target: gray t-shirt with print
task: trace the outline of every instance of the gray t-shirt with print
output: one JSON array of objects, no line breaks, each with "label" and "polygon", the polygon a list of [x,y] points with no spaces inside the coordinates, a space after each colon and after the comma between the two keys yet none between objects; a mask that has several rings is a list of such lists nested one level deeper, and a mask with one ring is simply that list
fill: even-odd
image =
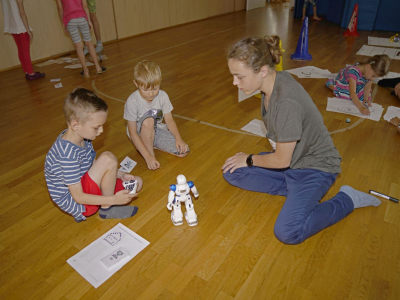
[{"label": "gray t-shirt with print", "polygon": [[289,73],[283,71],[277,73],[271,97],[266,111],[264,105],[265,94],[262,94],[261,105],[261,110],[262,118],[267,129],[267,138],[277,142],[290,142],[297,141],[290,165],[290,169],[315,169],[334,174],[341,172],[340,164],[341,160],[339,153],[335,147],[328,131],[323,122],[322,117],[316,106],[309,95],[304,89]]},{"label": "gray t-shirt with print", "polygon": [[[150,102],[148,102],[142,98],[138,90],[137,90],[129,96],[125,104],[124,113],[124,119],[137,122],[146,112],[152,109],[160,109],[163,111],[163,115],[172,111],[173,107],[168,96],[166,92],[160,90],[157,96]],[[162,118],[158,120],[158,124],[162,122]]]}]

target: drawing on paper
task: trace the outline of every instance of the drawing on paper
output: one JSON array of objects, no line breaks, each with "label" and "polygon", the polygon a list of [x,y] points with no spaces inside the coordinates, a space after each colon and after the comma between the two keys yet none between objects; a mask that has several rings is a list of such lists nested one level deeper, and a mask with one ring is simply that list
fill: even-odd
[{"label": "drawing on paper", "polygon": [[108,235],[104,237],[104,240],[112,246],[113,246],[118,243],[121,239],[122,237],[122,233],[120,232],[113,232]]}]

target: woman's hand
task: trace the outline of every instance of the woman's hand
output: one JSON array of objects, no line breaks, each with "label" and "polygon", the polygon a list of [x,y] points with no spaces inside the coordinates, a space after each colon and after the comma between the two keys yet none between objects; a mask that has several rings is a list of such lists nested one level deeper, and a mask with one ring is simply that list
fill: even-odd
[{"label": "woman's hand", "polygon": [[248,154],[241,152],[227,159],[222,167],[223,173],[225,173],[230,170],[230,173],[233,173],[236,169],[244,167],[248,166],[247,165],[246,160],[248,156]]}]

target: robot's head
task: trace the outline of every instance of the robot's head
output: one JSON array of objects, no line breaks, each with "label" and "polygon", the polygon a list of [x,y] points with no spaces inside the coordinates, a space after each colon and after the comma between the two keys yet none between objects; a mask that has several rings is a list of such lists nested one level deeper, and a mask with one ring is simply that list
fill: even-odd
[{"label": "robot's head", "polygon": [[188,181],[186,181],[186,177],[183,175],[178,175],[177,178],[177,184],[184,184]]}]

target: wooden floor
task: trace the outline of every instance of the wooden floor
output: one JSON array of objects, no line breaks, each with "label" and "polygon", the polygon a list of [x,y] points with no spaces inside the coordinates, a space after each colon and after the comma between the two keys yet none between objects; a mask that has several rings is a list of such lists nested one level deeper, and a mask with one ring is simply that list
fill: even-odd
[{"label": "wooden floor", "polygon": [[[240,128],[255,118],[260,119],[260,99],[252,98],[239,103],[225,59],[225,49],[234,39],[247,35],[259,36],[277,34],[283,39],[283,68],[287,69],[310,65],[336,72],[344,66],[364,58],[356,55],[369,36],[391,37],[393,32],[361,32],[358,38],[344,38],[342,27],[327,21],[309,23],[309,49],[313,61],[290,61],[290,54],[295,51],[301,27],[301,19],[292,19],[293,11],[278,5],[270,5],[261,9],[239,12],[152,33],[106,45],[104,52],[109,58],[102,64],[109,69],[105,74],[87,80],[79,76],[79,70],[64,69],[63,65],[52,65],[37,69],[46,72],[45,80],[26,82],[20,69],[0,73],[1,99],[0,140],[0,191],[1,195],[0,224],[0,299],[297,299],[400,299],[400,205],[383,200],[381,207],[359,209],[337,224],[319,233],[297,246],[284,245],[274,237],[273,227],[285,198],[250,192],[232,187],[223,180],[220,168],[225,160],[237,152],[255,153],[272,149],[267,139],[240,133]],[[55,206],[48,195],[43,172],[45,155],[60,132],[66,127],[62,110],[64,96],[77,86],[95,89],[109,103],[109,117],[103,134],[93,142],[97,153],[110,150],[121,160],[127,155],[139,163],[131,173],[142,176],[145,186],[134,204],[139,207],[138,215],[128,220],[104,220],[96,215],[79,224]],[[351,117],[351,124],[345,123],[346,115],[326,112],[326,102],[331,93],[324,85],[325,79],[297,79],[309,93],[318,107],[337,147],[343,158],[341,174],[324,199],[328,199],[337,193],[341,185],[346,184],[367,192],[370,188],[400,199],[400,136],[392,125],[382,119],[378,122]],[[143,160],[126,137],[126,123],[123,119],[124,102],[135,89],[132,79],[134,64],[143,59],[153,60],[159,64],[163,73],[162,89],[168,93],[172,101],[176,122],[183,138],[190,145],[191,153],[183,159],[160,152],[156,153],[162,168],[156,171],[148,171]],[[120,222],[150,242],[149,246],[96,290],[65,261]],[[201,196],[194,202],[200,224],[196,227],[173,226],[166,205],[169,188],[178,174],[183,174],[197,186]],[[376,87],[375,101],[386,107],[400,104],[387,89]],[[63,89],[55,89],[51,78],[62,78]],[[393,61],[391,71],[400,72],[400,61]]]}]

